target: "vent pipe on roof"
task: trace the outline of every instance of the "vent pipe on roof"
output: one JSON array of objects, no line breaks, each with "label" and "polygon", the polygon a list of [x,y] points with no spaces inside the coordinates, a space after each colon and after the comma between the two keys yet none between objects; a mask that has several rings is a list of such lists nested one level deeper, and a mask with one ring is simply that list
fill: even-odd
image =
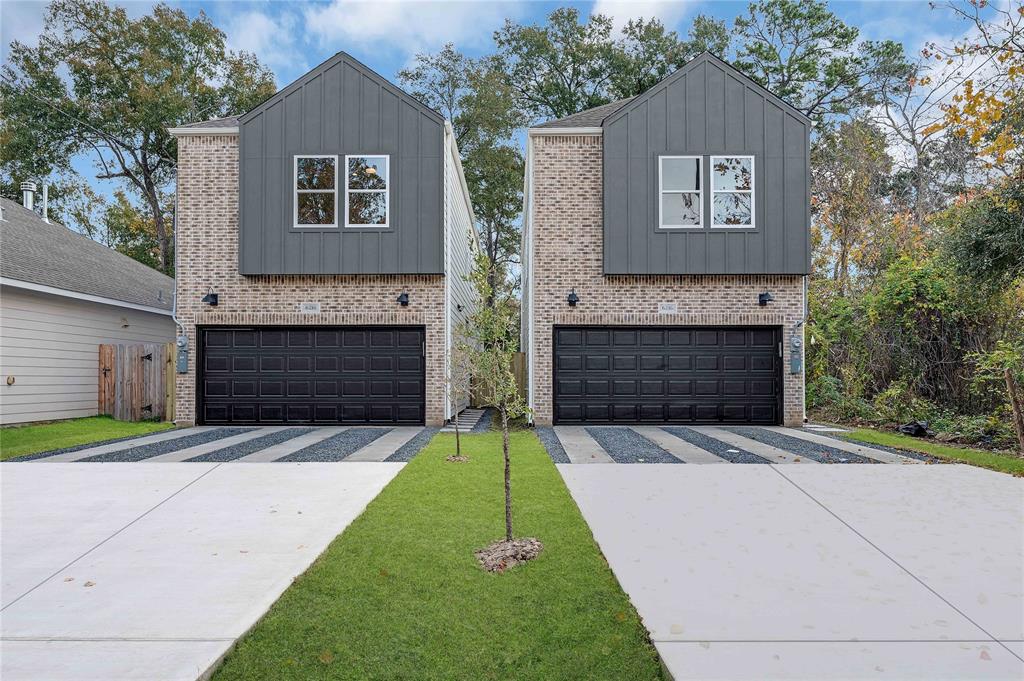
[{"label": "vent pipe on roof", "polygon": [[49,223],[48,214],[48,185],[44,183],[42,186],[42,218],[45,222]]},{"label": "vent pipe on roof", "polygon": [[20,187],[23,194],[23,203],[24,207],[32,211],[34,207],[34,193],[36,189],[36,184],[31,181],[26,181],[21,183]]}]

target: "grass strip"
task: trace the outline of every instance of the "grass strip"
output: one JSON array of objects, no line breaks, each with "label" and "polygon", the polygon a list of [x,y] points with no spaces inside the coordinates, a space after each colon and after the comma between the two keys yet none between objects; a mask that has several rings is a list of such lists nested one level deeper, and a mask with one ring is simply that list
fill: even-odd
[{"label": "grass strip", "polygon": [[42,424],[6,426],[0,429],[0,461],[20,456],[86,445],[98,444],[103,442],[138,436],[173,428],[173,423],[148,421],[138,422],[117,421],[108,416],[96,416]]},{"label": "grass strip", "polygon": [[554,465],[532,432],[512,433],[513,497],[517,537],[536,536],[545,546],[539,558],[500,575],[483,572],[472,553],[503,536],[501,434],[463,435],[463,451],[469,463],[448,463],[443,459],[454,452],[454,435],[439,433],[291,587],[234,650],[214,676],[217,681],[268,679],[622,679],[639,680],[663,678],[657,657],[638,616],[607,565]]},{"label": "grass strip", "polygon": [[887,446],[895,449],[922,453],[953,462],[965,463],[1017,476],[1024,476],[1024,459],[1012,453],[973,449],[904,435],[863,428],[859,428],[850,432],[837,434],[846,439],[863,443]]}]

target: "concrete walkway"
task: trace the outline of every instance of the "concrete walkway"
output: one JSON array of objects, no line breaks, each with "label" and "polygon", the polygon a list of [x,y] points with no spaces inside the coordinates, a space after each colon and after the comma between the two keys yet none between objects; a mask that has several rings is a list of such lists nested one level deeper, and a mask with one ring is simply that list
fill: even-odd
[{"label": "concrete walkway", "polygon": [[60,462],[52,465],[0,464],[0,516],[3,526],[0,643],[0,677],[7,681],[195,680],[208,671],[398,472],[404,463],[356,463],[341,465],[326,463],[159,463],[111,465]]},{"label": "concrete walkway", "polygon": [[616,575],[642,617],[674,679],[1024,679],[1024,480],[968,466],[722,466],[636,465],[586,466],[559,464],[560,471]]}]

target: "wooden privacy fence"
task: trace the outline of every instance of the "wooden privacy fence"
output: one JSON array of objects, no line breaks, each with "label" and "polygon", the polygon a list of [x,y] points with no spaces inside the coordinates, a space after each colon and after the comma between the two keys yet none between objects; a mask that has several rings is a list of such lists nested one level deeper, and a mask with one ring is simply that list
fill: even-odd
[{"label": "wooden privacy fence", "polygon": [[100,344],[99,349],[99,377],[98,408],[99,414],[112,416],[118,420],[132,421],[151,420],[174,420],[175,363],[175,347],[173,343],[153,344]]}]

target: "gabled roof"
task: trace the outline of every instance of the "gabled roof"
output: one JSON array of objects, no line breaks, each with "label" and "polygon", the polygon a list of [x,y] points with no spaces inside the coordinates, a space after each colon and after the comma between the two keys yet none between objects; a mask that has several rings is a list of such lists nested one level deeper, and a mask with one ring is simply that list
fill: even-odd
[{"label": "gabled roof", "polygon": [[228,116],[226,117],[212,119],[205,121],[190,123],[180,126],[182,128],[204,128],[208,129],[219,128],[235,128],[238,124],[238,116]]},{"label": "gabled roof", "polygon": [[788,112],[807,124],[811,123],[810,119],[800,111],[769,91],[745,74],[727,62],[708,52],[703,52],[667,76],[643,93],[639,95],[589,109],[560,119],[543,122],[533,128],[543,128],[601,127],[624,114],[631,103],[637,103],[648,94],[665,87],[702,63],[710,62],[717,66],[727,68],[733,76],[740,79],[748,86],[758,91],[761,95],[771,99]]},{"label": "gabled roof", "polygon": [[579,112],[563,118],[547,121],[533,127],[538,128],[574,128],[599,127],[605,118],[615,113],[629,103],[634,97],[629,97]]},{"label": "gabled roof", "polygon": [[171,312],[173,305],[174,283],[173,279],[131,258],[100,244],[57,223],[44,221],[39,215],[16,202],[0,197],[3,219],[0,223],[0,278],[113,300],[133,305],[155,308]]}]

